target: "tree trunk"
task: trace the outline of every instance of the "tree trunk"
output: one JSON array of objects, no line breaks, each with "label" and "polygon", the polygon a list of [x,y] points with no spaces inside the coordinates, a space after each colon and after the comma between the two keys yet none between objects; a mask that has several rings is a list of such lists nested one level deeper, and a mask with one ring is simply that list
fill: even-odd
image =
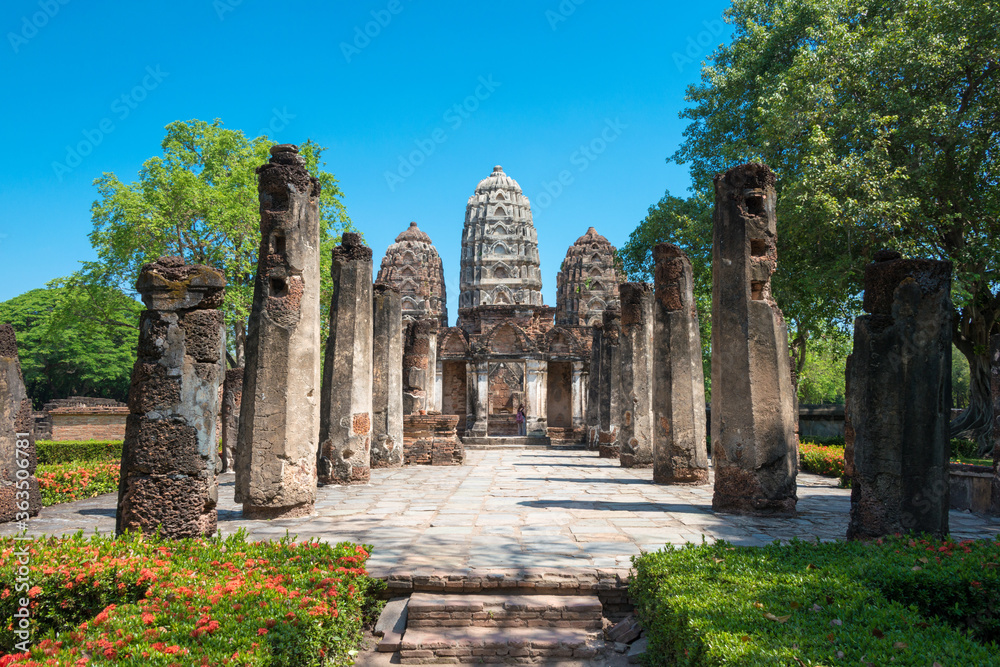
[{"label": "tree trunk", "polygon": [[237,368],[243,368],[245,364],[246,323],[241,320],[235,324],[236,334],[234,344]]},{"label": "tree trunk", "polygon": [[[966,440],[974,440],[979,444],[979,456],[985,456],[993,451],[993,397],[990,387],[990,362],[989,351],[990,333],[996,316],[994,308],[976,308],[968,305],[955,315],[954,345],[969,361],[969,406],[951,424],[951,437]],[[993,298],[976,300],[991,303]]]},{"label": "tree trunk", "polygon": [[967,357],[970,369],[970,394],[969,407],[960,414],[951,424],[951,437],[977,441],[980,456],[985,457],[992,452],[992,438],[993,406],[990,384],[990,364],[988,356],[974,354]]}]

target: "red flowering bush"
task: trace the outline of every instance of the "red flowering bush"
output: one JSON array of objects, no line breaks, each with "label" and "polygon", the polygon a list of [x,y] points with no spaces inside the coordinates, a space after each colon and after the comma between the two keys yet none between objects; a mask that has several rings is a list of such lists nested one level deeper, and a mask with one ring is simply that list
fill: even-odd
[{"label": "red flowering bush", "polygon": [[91,498],[118,490],[120,471],[120,461],[106,462],[77,462],[43,465],[37,467],[36,474],[39,484],[43,507],[56,504]]},{"label": "red flowering bush", "polygon": [[[152,666],[189,665],[259,665],[296,667],[349,664],[361,638],[362,614],[372,608],[374,582],[364,570],[370,548],[347,543],[333,545],[317,542],[248,542],[243,532],[233,537],[175,541],[130,534],[116,539],[104,536],[39,539],[27,542],[0,540],[0,610],[0,651],[13,652],[18,640],[12,629],[18,598],[29,595],[33,630],[30,653],[13,653],[0,658],[0,665],[66,665],[111,664]],[[20,566],[15,551],[24,545],[30,554],[30,591],[19,592],[14,587],[15,573]]]},{"label": "red flowering bush", "polygon": [[800,466],[803,471],[826,476],[837,477],[843,477],[845,468],[844,455],[844,446],[823,446],[807,442],[801,442],[799,446]]}]

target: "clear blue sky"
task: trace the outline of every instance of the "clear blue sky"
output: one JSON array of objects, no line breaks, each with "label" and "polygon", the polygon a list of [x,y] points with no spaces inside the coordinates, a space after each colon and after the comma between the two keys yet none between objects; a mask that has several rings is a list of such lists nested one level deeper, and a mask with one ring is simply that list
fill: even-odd
[{"label": "clear blue sky", "polygon": [[[143,161],[158,153],[165,125],[176,120],[221,118],[227,127],[293,144],[312,138],[326,148],[327,169],[339,178],[349,214],[380,260],[388,244],[414,219],[432,237],[444,260],[451,320],[456,316],[460,241],[466,200],[497,163],[519,182],[532,201],[541,254],[545,301],[554,306],[556,273],[568,246],[592,225],[618,247],[666,189],[682,194],[690,184],[686,168],[664,163],[681,141],[685,122],[678,119],[686,86],[698,80],[702,60],[730,34],[720,19],[727,3],[608,2],[599,0],[514,0],[502,3],[412,0],[318,2],[245,0],[177,0],[170,2],[85,2],[81,0],[7,0],[0,9],[0,64],[4,96],[0,117],[7,139],[0,171],[0,301],[72,272],[94,255],[87,239],[95,178],[105,171],[133,181]],[[566,170],[573,180],[553,197],[545,190]],[[82,144],[87,155],[69,156],[67,149]],[[406,176],[389,186],[387,172]],[[400,158],[420,165],[400,169]]]}]

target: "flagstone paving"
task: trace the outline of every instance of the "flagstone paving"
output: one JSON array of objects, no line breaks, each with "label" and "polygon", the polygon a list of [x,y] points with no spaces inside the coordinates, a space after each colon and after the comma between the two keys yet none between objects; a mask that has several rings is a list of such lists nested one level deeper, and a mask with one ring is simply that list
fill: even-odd
[{"label": "flagstone paving", "polygon": [[[544,450],[469,451],[466,465],[458,467],[411,467],[373,470],[369,486],[327,486],[319,489],[315,515],[305,519],[244,521],[233,499],[233,475],[222,476],[219,497],[219,527],[225,536],[244,528],[255,539],[280,538],[287,533],[300,539],[317,538],[332,542],[347,540],[375,546],[369,566],[371,573],[559,568],[627,570],[633,555],[665,545],[724,539],[736,545],[761,545],[777,539],[843,539],[847,527],[850,491],[838,488],[835,480],[809,474],[798,475],[799,514],[796,518],[771,519],[718,514],[711,511],[712,486],[688,487],[653,485],[651,469],[623,469],[616,460],[602,459],[592,452]],[[30,534],[114,532],[115,493],[92,499],[43,509],[42,515],[29,521]],[[1000,535],[1000,519],[953,511],[950,518],[953,537],[977,539]],[[16,524],[0,525],[0,535],[13,534]]]}]

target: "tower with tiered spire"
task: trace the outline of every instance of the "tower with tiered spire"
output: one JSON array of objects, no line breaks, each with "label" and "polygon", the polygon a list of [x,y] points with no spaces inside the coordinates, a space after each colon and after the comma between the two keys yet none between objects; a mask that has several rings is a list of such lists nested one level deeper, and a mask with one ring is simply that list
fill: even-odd
[{"label": "tower with tiered spire", "polygon": [[532,222],[530,203],[517,182],[504,173],[502,167],[496,166],[490,176],[480,182],[467,204],[462,241],[461,274],[459,308],[472,308],[483,305],[519,305],[542,306],[540,262],[537,246],[537,234]]},{"label": "tower with tiered spire", "polygon": [[437,319],[442,327],[447,327],[446,290],[441,259],[429,236],[418,228],[417,222],[411,222],[408,228],[396,237],[395,243],[388,247],[375,281],[390,284],[398,288],[402,295],[402,312],[404,320]]}]

